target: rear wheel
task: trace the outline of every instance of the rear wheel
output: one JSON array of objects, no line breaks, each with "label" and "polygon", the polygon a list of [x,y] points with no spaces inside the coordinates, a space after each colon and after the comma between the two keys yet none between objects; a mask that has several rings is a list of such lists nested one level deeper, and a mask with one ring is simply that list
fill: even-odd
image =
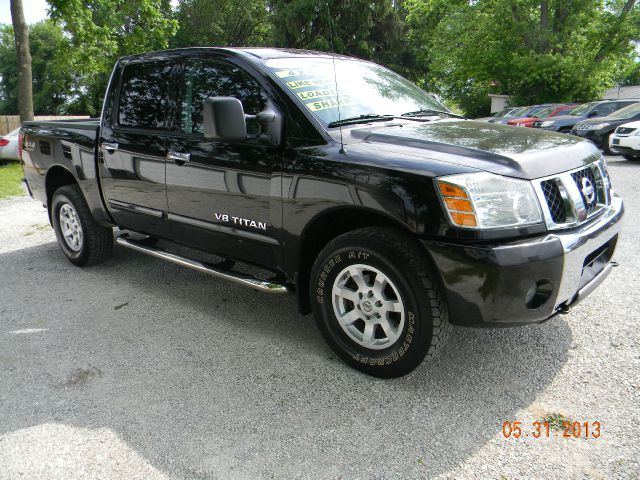
[{"label": "rear wheel", "polygon": [[99,263],[107,258],[111,254],[113,246],[113,229],[99,225],[93,218],[85,199],[78,185],[66,185],[55,191],[51,204],[51,219],[58,243],[65,256],[73,263],[80,266],[86,266]]},{"label": "rear wheel", "polygon": [[314,316],[319,329],[330,346],[345,362],[357,369],[374,376],[386,378],[403,376],[416,368],[426,356],[431,357],[445,344],[450,328],[446,306],[437,278],[424,250],[413,239],[391,229],[383,228],[364,228],[347,233],[331,241],[318,256],[311,274],[311,291]]}]

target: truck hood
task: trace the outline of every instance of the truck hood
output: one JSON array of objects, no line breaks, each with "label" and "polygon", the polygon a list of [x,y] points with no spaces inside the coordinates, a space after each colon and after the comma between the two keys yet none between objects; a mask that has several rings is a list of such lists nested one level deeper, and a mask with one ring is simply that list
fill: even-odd
[{"label": "truck hood", "polygon": [[381,124],[373,124],[343,130],[343,141],[347,148],[366,155],[374,161],[376,157],[388,159],[388,155],[376,155],[376,152],[393,152],[398,160],[397,167],[414,171],[432,171],[433,160],[463,167],[460,171],[479,170],[518,178],[529,179],[545,177],[576,168],[593,161],[599,152],[595,146],[589,142],[573,136],[526,128],[463,120],[446,120],[422,123],[402,120]]}]

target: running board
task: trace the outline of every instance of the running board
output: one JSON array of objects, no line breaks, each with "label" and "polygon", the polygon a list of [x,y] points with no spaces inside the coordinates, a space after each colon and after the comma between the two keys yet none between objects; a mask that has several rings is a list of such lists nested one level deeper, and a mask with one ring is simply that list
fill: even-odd
[{"label": "running board", "polygon": [[164,260],[198,271],[264,292],[280,294],[288,292],[287,288],[283,285],[265,280],[260,280],[243,274],[221,270],[213,267],[204,263],[148,246],[142,245],[123,236],[115,238],[118,245]]}]

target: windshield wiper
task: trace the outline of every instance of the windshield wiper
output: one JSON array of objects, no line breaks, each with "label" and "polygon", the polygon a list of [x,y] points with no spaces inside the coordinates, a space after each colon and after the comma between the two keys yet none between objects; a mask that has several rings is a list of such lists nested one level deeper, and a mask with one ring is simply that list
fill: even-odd
[{"label": "windshield wiper", "polygon": [[384,121],[389,120],[395,117],[392,115],[364,114],[363,114],[358,116],[342,119],[328,123],[329,128],[346,125],[361,123],[366,123],[374,121]]},{"label": "windshield wiper", "polygon": [[445,115],[457,118],[466,119],[466,116],[456,114],[448,111],[439,110],[435,109],[424,109],[401,114],[401,117],[409,117],[422,116],[430,114],[438,114]]}]

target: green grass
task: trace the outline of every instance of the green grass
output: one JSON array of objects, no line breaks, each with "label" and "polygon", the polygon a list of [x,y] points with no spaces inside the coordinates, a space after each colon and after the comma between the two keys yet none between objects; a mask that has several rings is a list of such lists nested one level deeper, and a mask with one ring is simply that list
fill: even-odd
[{"label": "green grass", "polygon": [[20,184],[20,181],[23,176],[23,172],[20,163],[10,163],[8,164],[0,164],[0,199],[12,196],[25,195]]}]

